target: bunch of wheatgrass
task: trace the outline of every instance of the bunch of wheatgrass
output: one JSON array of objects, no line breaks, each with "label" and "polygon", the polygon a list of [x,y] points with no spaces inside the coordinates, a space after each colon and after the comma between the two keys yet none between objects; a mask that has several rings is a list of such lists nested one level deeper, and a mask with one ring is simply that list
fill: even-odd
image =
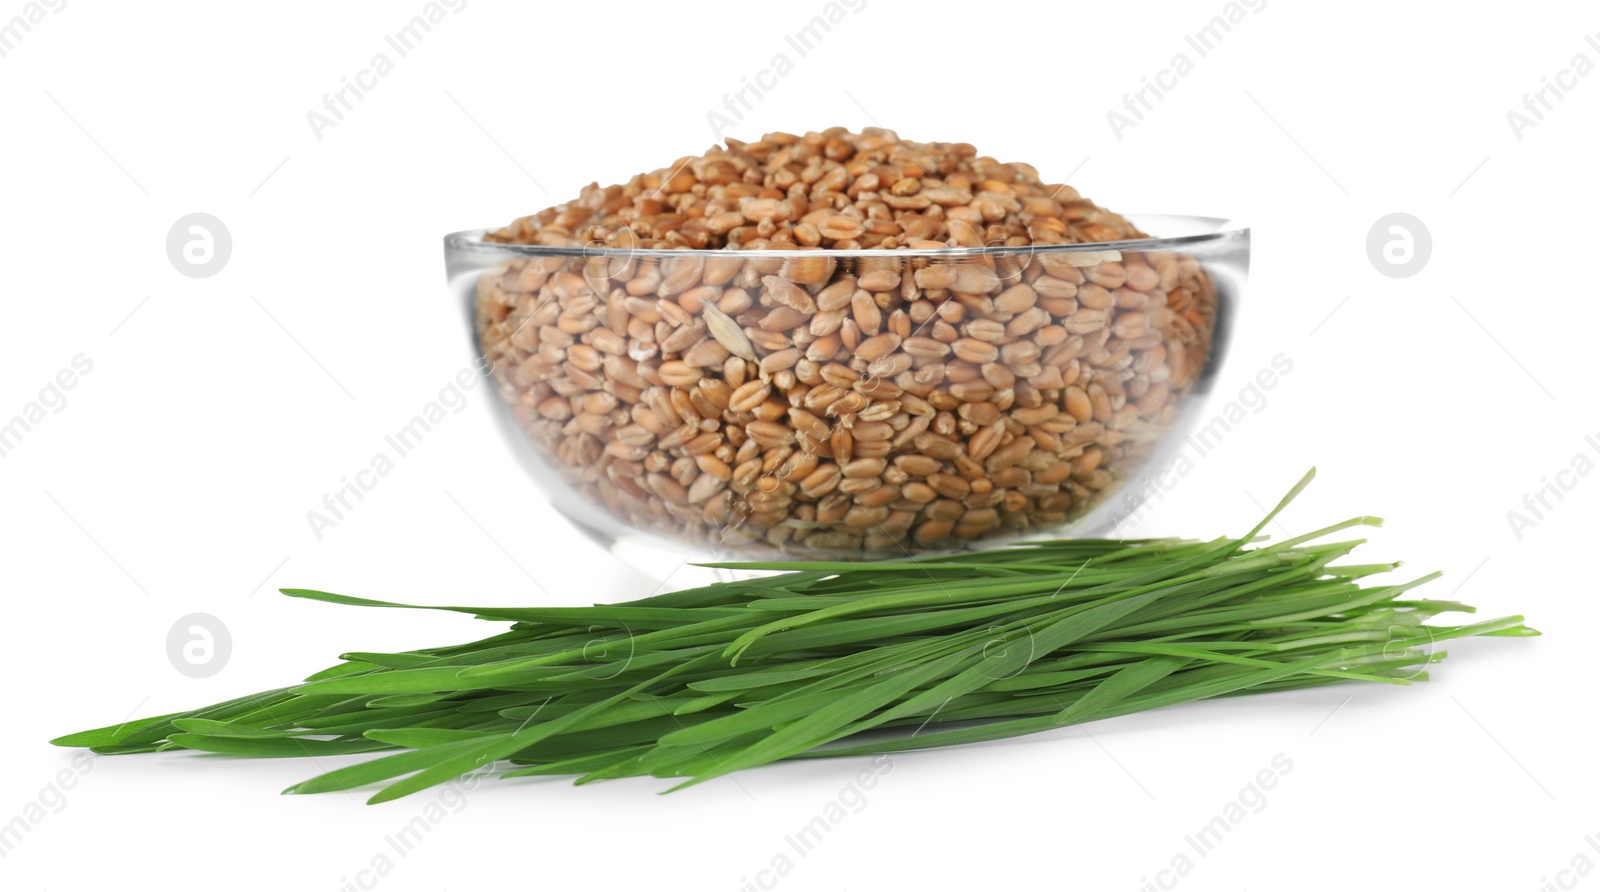
[{"label": "bunch of wheatgrass", "polygon": [[[502,776],[575,775],[578,782],[643,775],[689,779],[674,789],[783,759],[861,755],[992,740],[1212,697],[1358,681],[1408,684],[1446,654],[1431,647],[1446,638],[1537,635],[1517,616],[1466,625],[1423,625],[1436,614],[1473,611],[1458,602],[1408,599],[1406,592],[1438,574],[1394,585],[1362,586],[1360,580],[1394,569],[1398,564],[1334,564],[1363,540],[1318,542],[1336,531],[1380,522],[1364,516],[1276,544],[1251,547],[1261,530],[1312,478],[1309,473],[1262,522],[1241,539],[1051,540],[980,552],[871,563],[729,563],[710,566],[782,572],[749,581],[724,582],[613,605],[586,607],[444,607],[512,626],[499,634],[466,644],[397,653],[357,652],[301,683],[202,708],[69,735],[53,742],[113,754],[186,749],[256,757],[314,756],[400,750],[306,780],[285,792],[315,793],[388,782],[369,802],[392,800],[500,762],[511,763]],[[285,595],[340,604],[394,608],[411,606],[287,588]]]}]

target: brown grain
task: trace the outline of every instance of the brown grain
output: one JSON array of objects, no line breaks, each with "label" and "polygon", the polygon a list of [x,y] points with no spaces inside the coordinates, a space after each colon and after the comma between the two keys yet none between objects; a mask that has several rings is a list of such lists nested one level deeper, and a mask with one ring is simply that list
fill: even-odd
[{"label": "brown grain", "polygon": [[[577,200],[518,220],[486,241],[555,246],[603,244],[629,256],[521,256],[483,274],[478,285],[478,330],[502,395],[530,437],[565,478],[629,525],[727,548],[775,548],[802,554],[891,554],[1055,527],[1080,516],[1143,464],[1205,367],[1215,316],[1215,290],[1193,256],[1048,247],[1144,235],[1066,186],[1044,184],[1026,165],[1000,164],[959,143],[916,144],[875,129],[858,135],[837,129],[729,145],[612,187],[587,186]],[[1016,245],[1018,253],[954,259],[907,258],[892,249]],[[801,247],[861,250],[854,256],[795,251]]]}]

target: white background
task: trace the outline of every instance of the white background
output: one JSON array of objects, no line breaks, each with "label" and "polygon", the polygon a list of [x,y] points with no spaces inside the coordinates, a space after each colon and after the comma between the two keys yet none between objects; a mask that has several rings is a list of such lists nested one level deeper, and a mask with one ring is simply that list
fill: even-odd
[{"label": "white background", "polygon": [[[1593,537],[1600,514],[1600,475],[1587,476],[1519,539],[1506,515],[1600,437],[1595,401],[1594,151],[1600,76],[1588,75],[1518,140],[1506,115],[1589,46],[1600,21],[1577,5],[1266,4],[1201,59],[1185,42],[1224,2],[901,4],[869,0],[801,59],[784,42],[822,2],[466,4],[401,59],[383,41],[423,8],[422,2],[229,4],[70,1],[0,57],[1,421],[19,410],[79,353],[94,367],[0,464],[7,614],[0,628],[7,710],[0,822],[45,797],[54,806],[0,861],[4,889],[89,889],[141,872],[189,885],[246,889],[345,889],[433,794],[372,808],[344,796],[277,797],[318,766],[169,754],[95,760],[64,798],[43,792],[74,755],[44,742],[69,731],[198,705],[290,682],[350,649],[395,649],[466,641],[474,622],[292,602],[273,590],[294,585],[410,601],[575,604],[644,596],[652,586],[554,516],[508,453],[479,390],[319,543],[305,517],[472,358],[461,312],[445,296],[439,236],[494,224],[705,148],[715,140],[706,114],[784,51],[796,64],[729,134],[883,124],[907,138],[964,140],[1003,160],[1025,160],[1119,211],[1229,215],[1254,225],[1253,277],[1216,397],[1220,404],[1280,352],[1294,364],[1267,401],[1171,491],[1137,532],[1200,536],[1242,531],[1311,464],[1322,476],[1282,520],[1296,532],[1364,512],[1390,518],[1363,555],[1446,572],[1432,596],[1467,599],[1488,615],[1524,612],[1546,637],[1461,642],[1425,686],[1341,687],[1196,705],[977,748],[898,756],[866,801],[777,884],[784,889],[1015,887],[1141,890],[1278,753],[1293,762],[1267,800],[1176,885],[1181,889],[1572,888],[1575,856],[1600,861],[1592,730]],[[743,888],[865,763],[771,766],[662,798],[663,781],[484,783],[375,885],[382,889]],[[166,632],[180,615],[210,612],[232,629],[233,656],[219,675],[191,680],[167,662]],[[233,233],[231,261],[208,280],[180,276],[164,253],[168,227],[195,210],[218,216]],[[1417,215],[1433,233],[1431,262],[1407,280],[1379,275],[1364,248],[1369,226],[1394,210]],[[319,141],[305,116],[384,50],[395,68]],[[1105,115],[1182,51],[1195,69],[1118,140]]]}]

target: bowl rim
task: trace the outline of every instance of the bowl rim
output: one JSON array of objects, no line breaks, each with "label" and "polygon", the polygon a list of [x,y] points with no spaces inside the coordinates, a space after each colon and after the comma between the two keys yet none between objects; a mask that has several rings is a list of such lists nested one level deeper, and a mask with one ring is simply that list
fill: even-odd
[{"label": "bowl rim", "polygon": [[446,234],[443,241],[448,252],[479,250],[516,256],[549,257],[663,258],[692,256],[719,257],[746,255],[768,258],[824,257],[857,259],[916,257],[949,258],[1113,252],[1148,252],[1192,248],[1198,245],[1250,237],[1250,228],[1226,218],[1186,215],[1130,214],[1125,217],[1131,221],[1148,220],[1180,221],[1203,227],[1205,231],[1189,235],[1063,244],[1009,246],[1003,245],[972,248],[829,249],[751,249],[623,248],[592,245],[553,246],[489,242],[482,239],[489,229],[464,230]]}]

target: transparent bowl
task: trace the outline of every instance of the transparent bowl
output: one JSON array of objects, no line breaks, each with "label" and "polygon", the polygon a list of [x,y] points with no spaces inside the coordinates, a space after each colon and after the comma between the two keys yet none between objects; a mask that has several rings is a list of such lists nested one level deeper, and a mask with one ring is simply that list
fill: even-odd
[{"label": "transparent bowl", "polygon": [[1178,445],[1221,363],[1248,267],[1249,231],[1211,218],[1135,216],[1134,225],[1163,237],[1100,243],[923,250],[657,250],[485,243],[482,230],[445,237],[448,284],[465,311],[474,347],[493,367],[497,417],[515,454],[560,513],[635,566],[650,572],[691,559],[882,558],[982,547],[1026,537],[1095,534],[1134,507],[1135,498],[1109,498]]}]

